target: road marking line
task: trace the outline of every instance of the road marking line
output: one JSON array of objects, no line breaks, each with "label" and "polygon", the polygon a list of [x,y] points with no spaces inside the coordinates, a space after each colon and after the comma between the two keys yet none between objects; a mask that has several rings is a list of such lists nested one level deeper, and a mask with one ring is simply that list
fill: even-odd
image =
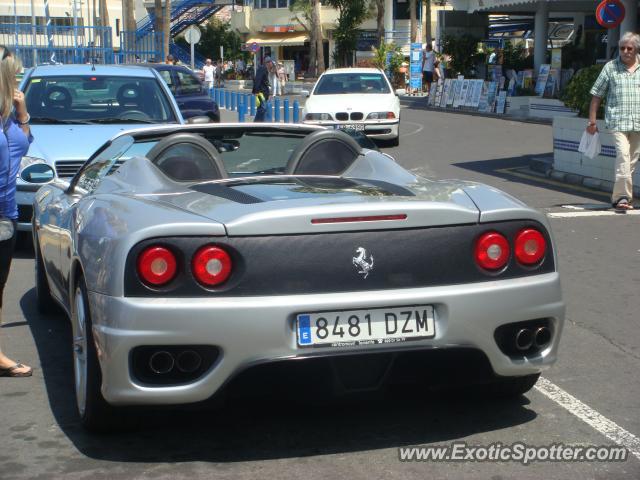
[{"label": "road marking line", "polygon": [[622,217],[626,215],[640,215],[640,210],[634,210],[632,211],[627,211],[624,213],[618,213],[614,211],[591,211],[569,212],[558,212],[548,213],[547,216],[551,218],[560,218],[583,217],[608,216],[618,216]]},{"label": "road marking line", "polygon": [[401,123],[406,124],[415,125],[419,127],[419,129],[413,132],[402,134],[400,136],[401,138],[409,136],[414,135],[420,132],[424,129],[424,126],[418,123],[408,121],[404,121]]},{"label": "road marking line", "polygon": [[545,378],[541,377],[534,388],[556,403],[564,408],[597,431],[617,444],[628,449],[631,454],[640,459],[640,439],[611,420],[605,417]]}]

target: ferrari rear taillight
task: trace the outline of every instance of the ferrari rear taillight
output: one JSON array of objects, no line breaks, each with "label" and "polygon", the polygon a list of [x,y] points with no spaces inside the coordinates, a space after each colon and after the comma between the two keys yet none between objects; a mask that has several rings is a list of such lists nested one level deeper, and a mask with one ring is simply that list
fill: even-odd
[{"label": "ferrari rear taillight", "polygon": [[137,265],[138,273],[141,279],[148,285],[157,287],[167,284],[175,277],[177,270],[177,264],[175,255],[167,248],[160,246],[152,246],[147,248],[138,256]]},{"label": "ferrari rear taillight", "polygon": [[488,232],[480,236],[476,242],[474,253],[476,263],[483,269],[495,271],[503,268],[507,263],[509,259],[510,251],[509,243],[505,236],[497,232]]},{"label": "ferrari rear taillight", "polygon": [[192,258],[192,268],[193,274],[197,281],[203,285],[209,287],[216,286],[226,281],[230,276],[232,269],[232,261],[230,255],[223,249],[214,245],[209,245],[199,249]]},{"label": "ferrari rear taillight", "polygon": [[546,252],[546,241],[543,235],[538,230],[532,229],[523,229],[517,235],[515,241],[515,256],[518,262],[524,265],[530,266],[535,265],[541,261],[544,257]]}]

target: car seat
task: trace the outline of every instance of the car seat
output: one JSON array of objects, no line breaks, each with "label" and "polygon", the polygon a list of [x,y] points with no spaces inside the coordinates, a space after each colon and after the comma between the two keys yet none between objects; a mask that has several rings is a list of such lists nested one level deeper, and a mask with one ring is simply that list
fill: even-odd
[{"label": "car seat", "polygon": [[285,174],[292,175],[340,175],[345,172],[362,153],[362,149],[356,141],[344,132],[332,130],[320,130],[307,135],[292,154],[285,170]]},{"label": "car seat", "polygon": [[148,159],[166,175],[173,180],[181,182],[188,181],[217,180],[216,179],[228,178],[221,155],[211,143],[199,135],[190,133],[177,133],[164,138],[153,147],[146,155]]},{"label": "car seat", "polygon": [[47,108],[66,111],[72,106],[72,97],[70,92],[67,88],[59,86],[54,86],[47,88],[44,95],[43,102]]}]

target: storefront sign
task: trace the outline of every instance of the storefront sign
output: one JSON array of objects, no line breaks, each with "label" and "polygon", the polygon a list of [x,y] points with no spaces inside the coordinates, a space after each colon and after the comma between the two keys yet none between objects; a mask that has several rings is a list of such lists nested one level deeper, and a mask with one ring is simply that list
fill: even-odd
[{"label": "storefront sign", "polygon": [[598,6],[596,10],[596,22],[603,27],[608,29],[617,27],[621,24],[625,16],[625,9],[623,4],[618,0],[603,0]]},{"label": "storefront sign", "polygon": [[262,31],[264,33],[286,33],[295,32],[295,27],[292,23],[287,25],[269,25],[263,26]]},{"label": "storefront sign", "polygon": [[413,90],[422,90],[422,55],[423,55],[421,43],[412,43],[410,46],[411,59],[410,66],[410,88]]}]

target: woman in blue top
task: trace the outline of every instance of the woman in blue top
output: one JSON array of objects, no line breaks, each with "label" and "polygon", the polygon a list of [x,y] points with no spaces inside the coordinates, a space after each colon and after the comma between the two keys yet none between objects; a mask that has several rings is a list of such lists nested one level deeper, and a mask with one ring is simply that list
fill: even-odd
[{"label": "woman in blue top", "polygon": [[[17,89],[16,76],[22,69],[20,61],[14,57],[6,47],[0,45],[0,124],[1,128],[0,141],[0,324],[2,320],[2,297],[4,288],[9,272],[16,235],[16,222],[18,215],[15,196],[16,190],[16,180],[22,158],[27,152],[32,139],[28,123],[30,118],[26,108],[24,94]],[[32,375],[32,368],[12,360],[3,354],[0,349],[0,376],[17,377],[23,377]]]}]

